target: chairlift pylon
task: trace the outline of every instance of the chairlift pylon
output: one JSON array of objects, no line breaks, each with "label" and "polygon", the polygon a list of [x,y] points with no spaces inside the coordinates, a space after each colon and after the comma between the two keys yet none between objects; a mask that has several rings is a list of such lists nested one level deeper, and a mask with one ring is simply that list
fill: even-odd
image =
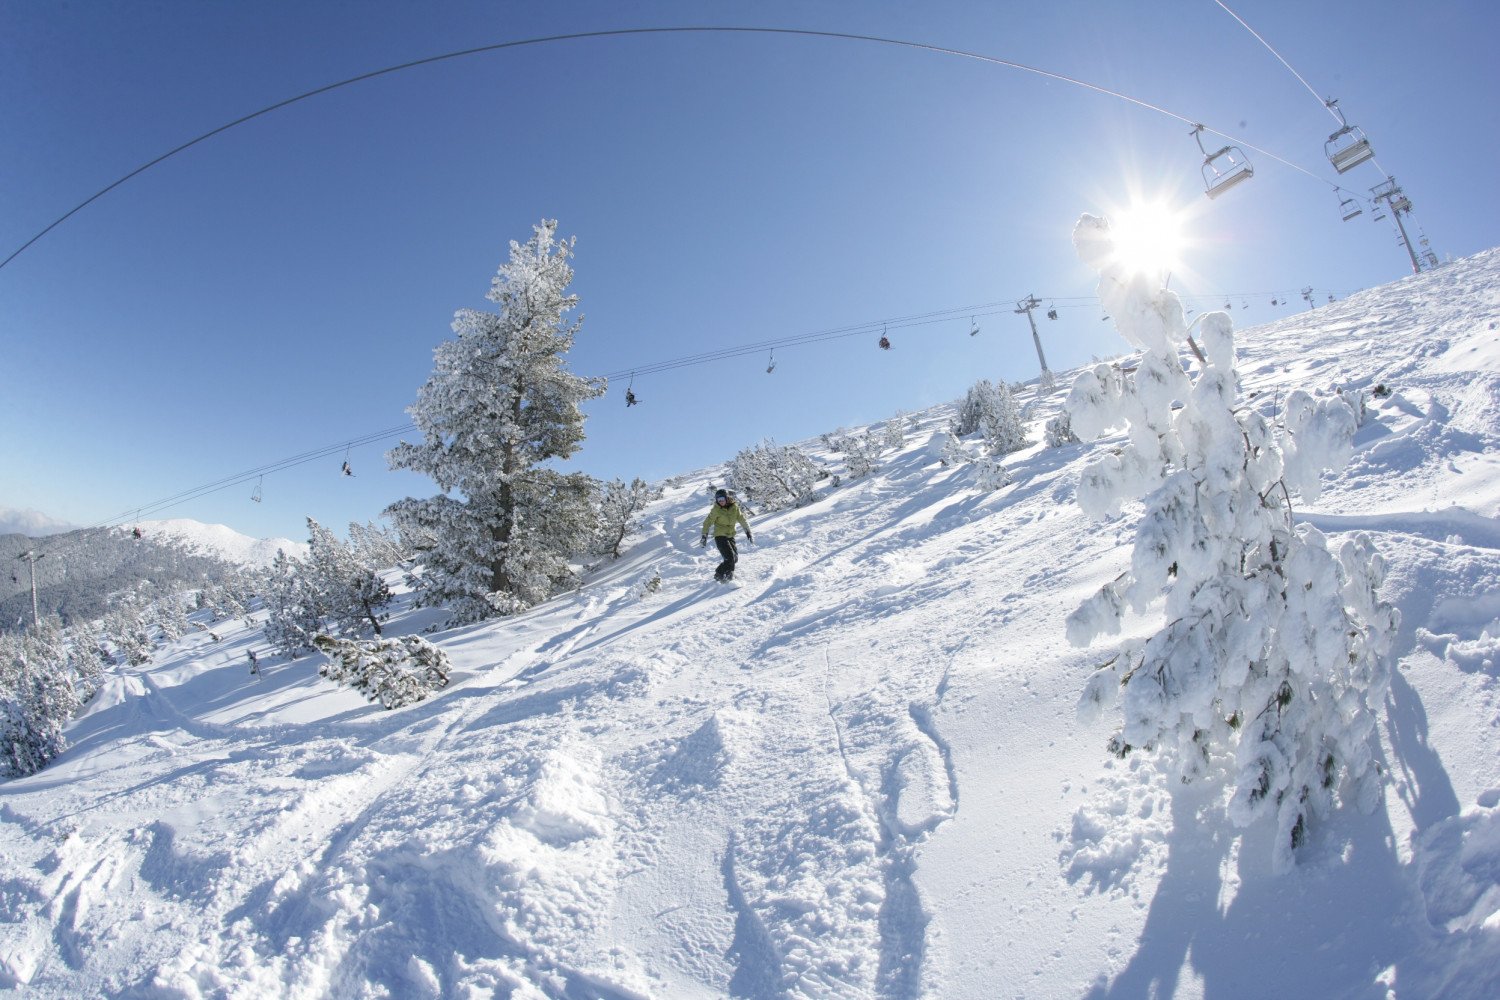
[{"label": "chairlift pylon", "polygon": [[1253,176],[1253,167],[1243,152],[1237,146],[1225,145],[1210,154],[1202,142],[1203,124],[1197,124],[1191,133],[1204,156],[1201,172],[1204,182],[1206,195],[1214,200],[1226,191]]},{"label": "chairlift pylon", "polygon": [[1342,127],[1331,134],[1325,144],[1325,152],[1331,164],[1340,175],[1373,158],[1374,153],[1366,135],[1360,128],[1348,124],[1336,99],[1330,99],[1324,104],[1336,114]]}]

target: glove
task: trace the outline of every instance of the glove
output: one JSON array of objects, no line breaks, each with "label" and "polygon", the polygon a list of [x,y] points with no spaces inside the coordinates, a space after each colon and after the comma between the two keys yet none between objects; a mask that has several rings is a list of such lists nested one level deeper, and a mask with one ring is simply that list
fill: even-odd
[{"label": "glove", "polygon": [[753,544],[754,542],[753,535],[748,531],[746,532],[747,542]]},{"label": "glove", "polygon": [[700,547],[706,547],[707,535],[705,534],[700,537]]}]

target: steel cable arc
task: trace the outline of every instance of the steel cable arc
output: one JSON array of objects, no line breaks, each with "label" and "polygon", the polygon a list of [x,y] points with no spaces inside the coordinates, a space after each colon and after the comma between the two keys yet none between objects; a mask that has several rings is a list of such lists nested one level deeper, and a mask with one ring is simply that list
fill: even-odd
[{"label": "steel cable arc", "polygon": [[[128,172],[68,210],[0,261],[1,270],[74,214],[147,170],[219,134],[302,101],[361,82],[423,66],[513,48],[587,39],[658,34],[714,33],[784,35],[844,40],[903,47],[1002,66],[1087,89],[1158,113],[1190,125],[1203,125],[1194,119],[1127,94],[1063,74],[995,56],[928,43],[858,33],[756,26],[715,26],[700,25],[627,28],[569,33],[514,40],[474,47],[403,62],[327,84],[253,111],[186,141]],[[1203,124],[1204,129],[1321,181],[1317,175],[1273,153]]]}]

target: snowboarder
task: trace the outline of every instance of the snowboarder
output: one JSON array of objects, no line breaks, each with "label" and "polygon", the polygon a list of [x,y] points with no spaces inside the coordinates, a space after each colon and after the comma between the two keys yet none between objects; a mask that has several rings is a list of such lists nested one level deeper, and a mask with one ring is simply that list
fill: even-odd
[{"label": "snowboarder", "polygon": [[260,674],[258,659],[254,650],[247,650],[247,655],[250,666],[250,673],[255,676],[259,676]]},{"label": "snowboarder", "polygon": [[753,538],[748,521],[731,493],[725,489],[717,489],[713,505],[703,523],[700,547],[706,546],[711,525],[715,541],[722,560],[715,572],[716,582],[731,583],[737,561],[736,524],[743,525],[747,540],[753,544]]}]

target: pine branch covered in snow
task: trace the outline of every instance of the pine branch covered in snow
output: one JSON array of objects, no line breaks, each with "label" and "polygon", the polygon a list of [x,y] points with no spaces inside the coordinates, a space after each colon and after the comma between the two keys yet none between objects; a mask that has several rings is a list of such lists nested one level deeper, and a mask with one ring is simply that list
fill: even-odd
[{"label": "pine branch covered in snow", "polygon": [[[1100,669],[1086,688],[1082,707],[1093,710],[1118,695],[1124,725],[1111,744],[1121,754],[1144,747],[1162,752],[1185,782],[1225,765],[1234,791],[1227,811],[1241,827],[1273,815],[1278,826],[1274,863],[1288,870],[1311,821],[1344,800],[1369,810],[1379,801],[1380,779],[1371,738],[1389,679],[1388,652],[1399,615],[1376,596],[1385,567],[1364,534],[1333,547],[1315,527],[1293,524],[1289,490],[1315,500],[1323,468],[1341,468],[1349,457],[1355,420],[1345,401],[1291,393],[1280,443],[1262,415],[1236,405],[1233,326],[1224,313],[1209,313],[1198,321],[1202,344],[1191,343],[1177,296],[1126,274],[1113,260],[1109,222],[1084,215],[1073,235],[1080,256],[1101,272],[1100,297],[1125,338],[1145,352],[1133,374],[1101,364],[1076,380],[1067,402],[1074,428],[1087,438],[1124,425],[1129,442],[1089,463],[1078,487],[1079,504],[1100,518],[1129,500],[1145,500],[1130,570],[1081,606],[1068,620],[1068,638],[1079,646],[1118,628],[1126,607],[1143,611],[1165,593],[1164,628]],[[1178,357],[1185,344],[1201,359],[1201,373],[1190,380]]]},{"label": "pine branch covered in snow", "polygon": [[385,709],[393,709],[424,700],[432,692],[447,685],[450,666],[446,654],[436,646],[419,636],[409,635],[391,639],[351,640],[319,635],[312,639],[314,647],[327,655],[328,661],[320,669],[320,675],[342,685],[352,687],[370,701],[380,703]]},{"label": "pine branch covered in snow", "polygon": [[408,469],[430,476],[444,493],[425,499],[406,498],[387,509],[404,538],[422,539],[428,602],[448,604],[453,621],[470,621],[522,609],[546,598],[568,579],[567,557],[588,547],[589,534],[579,521],[589,493],[586,477],[564,475],[541,464],[573,455],[584,438],[581,404],[604,393],[603,382],[574,375],[563,364],[579,329],[579,321],[566,319],[578,300],[566,291],[572,279],[572,240],[557,240],[555,221],[543,220],[523,247],[512,240],[509,261],[500,267],[487,296],[500,311],[459,310],[452,325],[456,337],[435,349],[434,368],[409,411],[423,438],[415,443],[402,442],[387,455],[392,469]]},{"label": "pine branch covered in snow", "polygon": [[728,477],[735,489],[747,495],[753,495],[764,510],[771,511],[806,504],[816,497],[815,486],[823,473],[812,459],[794,446],[780,446],[767,441],[739,452],[731,463]]}]

